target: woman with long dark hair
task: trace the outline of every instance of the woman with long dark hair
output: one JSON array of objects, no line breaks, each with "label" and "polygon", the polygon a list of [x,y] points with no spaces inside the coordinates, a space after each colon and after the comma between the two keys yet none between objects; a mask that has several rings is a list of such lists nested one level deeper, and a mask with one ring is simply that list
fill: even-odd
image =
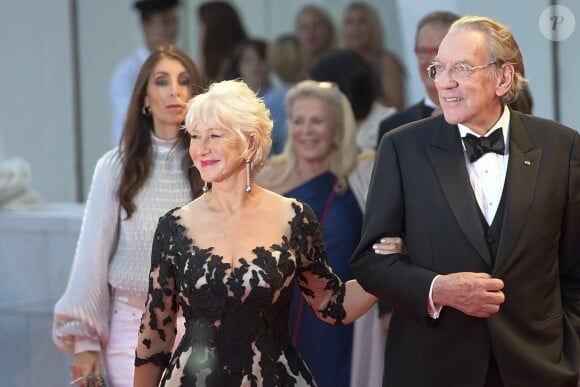
[{"label": "woman with long dark hair", "polygon": [[55,306],[53,337],[58,348],[73,353],[71,372],[73,380],[80,386],[86,385],[87,378],[106,372],[111,387],[132,386],[134,353],[140,321],[146,297],[153,235],[158,218],[169,209],[186,204],[201,193],[201,180],[188,155],[189,137],[182,127],[186,111],[186,102],[201,90],[201,81],[197,68],[188,55],[172,46],[163,46],[151,53],[141,68],[133,92],[119,147],[113,149],[102,156],[96,165],[67,289]]}]

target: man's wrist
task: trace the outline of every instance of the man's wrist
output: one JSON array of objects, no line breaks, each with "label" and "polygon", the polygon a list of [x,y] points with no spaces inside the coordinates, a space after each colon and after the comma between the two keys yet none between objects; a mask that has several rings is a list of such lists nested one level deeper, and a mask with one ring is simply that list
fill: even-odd
[{"label": "man's wrist", "polygon": [[435,284],[435,283],[439,277],[442,277],[440,275],[436,275],[433,279],[429,290],[428,303],[428,316],[432,318],[432,319],[436,319],[439,317],[442,307],[442,306],[434,302],[433,295],[433,291]]}]

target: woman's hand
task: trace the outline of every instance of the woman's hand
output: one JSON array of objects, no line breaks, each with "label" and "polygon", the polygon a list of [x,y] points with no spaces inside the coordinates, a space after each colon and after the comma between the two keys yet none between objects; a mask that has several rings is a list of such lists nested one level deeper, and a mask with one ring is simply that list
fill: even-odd
[{"label": "woman's hand", "polygon": [[[373,246],[375,253],[380,254],[390,254],[394,253],[407,254],[407,250],[403,239],[399,237],[383,237],[375,244]],[[392,312],[388,312],[380,315],[381,325],[383,332],[387,334],[392,316]]]},{"label": "woman's hand", "polygon": [[407,249],[402,238],[398,237],[383,237],[372,246],[376,254],[381,254],[383,255],[396,253],[403,254],[407,254]]},{"label": "woman's hand", "polygon": [[100,374],[99,357],[100,353],[96,351],[86,351],[73,354],[71,369],[72,380],[71,384],[77,383],[76,384],[82,387],[86,385],[86,376],[90,373]]}]

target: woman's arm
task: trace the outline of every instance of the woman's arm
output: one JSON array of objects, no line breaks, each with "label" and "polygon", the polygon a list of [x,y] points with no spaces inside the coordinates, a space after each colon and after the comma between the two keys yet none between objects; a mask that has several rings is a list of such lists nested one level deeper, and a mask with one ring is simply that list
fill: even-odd
[{"label": "woman's arm", "polygon": [[153,240],[150,276],[147,300],[140,326],[135,357],[134,386],[145,387],[158,385],[163,373],[169,362],[176,333],[177,303],[177,293],[174,268],[173,264],[177,249],[175,237],[176,233],[175,219],[168,213],[160,219]]},{"label": "woman's arm", "polygon": [[101,343],[106,342],[108,338],[109,326],[110,297],[108,283],[108,263],[117,245],[117,236],[119,224],[119,205],[116,195],[120,173],[120,160],[116,151],[110,151],[101,158],[96,165],[86,205],[81,229],[67,288],[54,307],[53,338],[56,345],[63,351],[77,353],[101,350]]},{"label": "woman's arm", "polygon": [[[293,228],[291,242],[297,254],[297,279],[306,300],[311,306],[318,318],[329,323],[339,325],[351,323],[363,314],[377,301],[376,297],[365,291],[356,280],[351,280],[344,283],[332,270],[327,261],[326,252],[323,245],[321,228],[314,214],[308,205],[302,203],[302,212],[299,212],[292,223]],[[379,243],[381,250],[388,253],[396,251],[402,242],[399,238],[384,239],[384,243]]]},{"label": "woman's arm", "polygon": [[[344,303],[344,307],[347,313],[344,323],[347,324],[355,320],[363,314],[377,301],[376,297],[366,292],[356,280],[350,280],[346,282],[346,294]],[[375,253],[384,255],[394,253],[400,253],[407,251],[402,238],[394,237],[383,237],[374,245]]]},{"label": "woman's arm", "polygon": [[135,368],[133,387],[157,387],[164,371],[164,367],[159,366],[153,363],[147,363]]}]

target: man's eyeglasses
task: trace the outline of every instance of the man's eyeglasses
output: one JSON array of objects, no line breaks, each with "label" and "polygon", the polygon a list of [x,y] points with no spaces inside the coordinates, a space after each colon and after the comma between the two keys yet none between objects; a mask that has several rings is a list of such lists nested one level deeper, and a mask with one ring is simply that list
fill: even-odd
[{"label": "man's eyeglasses", "polygon": [[[465,79],[471,77],[477,70],[493,65],[498,64],[495,61],[490,63],[478,66],[470,66],[462,62],[458,63],[447,69],[450,73],[453,79],[458,80]],[[446,71],[446,67],[444,64],[437,62],[433,62],[426,70],[428,75],[432,80],[436,80],[438,76],[442,74]]]}]

